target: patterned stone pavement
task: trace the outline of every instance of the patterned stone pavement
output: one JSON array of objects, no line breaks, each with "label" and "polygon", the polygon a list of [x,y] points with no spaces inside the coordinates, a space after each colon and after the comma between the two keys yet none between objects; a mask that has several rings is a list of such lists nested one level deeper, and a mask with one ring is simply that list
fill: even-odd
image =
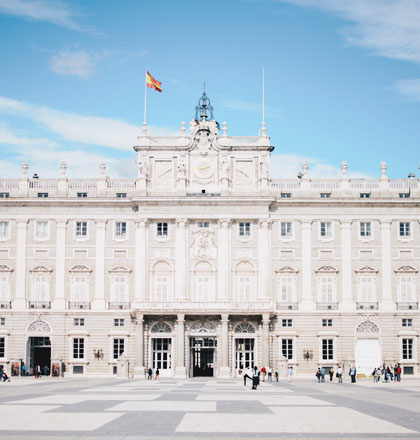
[{"label": "patterned stone pavement", "polygon": [[115,439],[172,438],[177,439],[206,438],[268,438],[330,439],[339,437],[345,439],[386,438],[399,439],[420,438],[420,381],[412,378],[401,383],[373,384],[370,380],[360,381],[356,384],[319,383],[310,379],[298,379],[289,384],[283,381],[262,384],[256,392],[238,380],[196,379],[186,380],[163,379],[159,382],[151,381],[108,379],[86,379],[18,378],[9,383],[0,383],[0,439],[29,439],[33,440],[49,438],[82,439]]}]

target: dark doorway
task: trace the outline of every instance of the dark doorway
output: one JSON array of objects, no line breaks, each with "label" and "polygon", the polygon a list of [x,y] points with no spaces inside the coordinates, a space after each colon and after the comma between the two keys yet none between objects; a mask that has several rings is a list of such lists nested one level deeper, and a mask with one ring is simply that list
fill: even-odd
[{"label": "dark doorway", "polygon": [[215,350],[217,342],[215,337],[190,337],[190,372],[193,377],[202,376],[214,376],[215,370]]},{"label": "dark doorway", "polygon": [[[33,374],[35,367],[39,365],[41,370],[41,374],[50,373],[51,363],[51,343],[49,337],[30,337],[28,341],[29,357],[29,363],[30,373]],[[48,370],[45,368],[47,366]]]}]

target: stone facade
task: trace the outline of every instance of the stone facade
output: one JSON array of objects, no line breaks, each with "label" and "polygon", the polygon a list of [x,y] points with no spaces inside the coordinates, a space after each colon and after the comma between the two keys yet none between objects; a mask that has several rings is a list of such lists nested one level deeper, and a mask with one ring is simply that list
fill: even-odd
[{"label": "stone facade", "polygon": [[139,176],[135,179],[109,179],[102,163],[99,178],[69,179],[63,162],[59,179],[28,178],[28,165],[23,163],[21,178],[0,180],[0,362],[8,371],[25,363],[30,373],[36,365],[65,370],[64,374],[115,375],[118,359],[124,352],[128,359],[130,373],[143,378],[145,369],[159,367],[162,375],[183,377],[200,375],[235,376],[248,364],[282,369],[289,362],[298,374],[312,374],[318,366],[332,367],[356,365],[360,373],[368,374],[377,365],[401,363],[405,374],[418,374],[419,317],[417,296],[420,261],[420,182],[413,177],[403,180],[388,180],[383,162],[380,179],[352,179],[347,176],[347,163],[342,163],[342,178],[334,180],[312,180],[305,163],[297,179],[269,179],[269,164],[272,148],[263,123],[259,137],[229,137],[226,122],[221,129],[209,113],[209,99],[203,94],[188,133],[183,123],[178,137],[151,137],[145,124],[136,147]]}]

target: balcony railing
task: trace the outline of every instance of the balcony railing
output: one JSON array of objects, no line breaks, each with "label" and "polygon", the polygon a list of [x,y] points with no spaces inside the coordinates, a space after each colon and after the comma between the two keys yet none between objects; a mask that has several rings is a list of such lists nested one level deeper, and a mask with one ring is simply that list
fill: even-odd
[{"label": "balcony railing", "polygon": [[397,310],[418,310],[418,303],[416,302],[397,302]]},{"label": "balcony railing", "polygon": [[277,309],[280,310],[297,310],[298,308],[298,303],[296,302],[278,302],[277,305]]},{"label": "balcony railing", "polygon": [[317,305],[317,310],[337,310],[338,308],[338,303],[336,302],[318,302]]},{"label": "balcony railing", "polygon": [[11,302],[9,301],[3,301],[1,302],[0,303],[0,309],[10,309],[11,307]]},{"label": "balcony railing", "polygon": [[128,302],[109,302],[108,305],[108,309],[111,310],[125,310],[130,309],[130,303]]},{"label": "balcony railing", "polygon": [[360,310],[378,310],[378,303],[376,302],[357,302],[357,309]]},{"label": "balcony railing", "polygon": [[68,308],[71,309],[83,309],[87,310],[90,309],[90,302],[69,302],[68,304]]},{"label": "balcony railing", "polygon": [[47,301],[29,301],[29,308],[32,309],[50,309],[51,307],[51,302]]},{"label": "balcony railing", "polygon": [[270,301],[252,302],[238,302],[228,301],[202,302],[180,301],[156,302],[142,301],[140,302],[136,302],[132,304],[132,308],[147,311],[171,311],[175,310],[180,311],[209,312],[207,311],[229,311],[257,313],[264,311],[270,311],[275,312],[276,304]]}]

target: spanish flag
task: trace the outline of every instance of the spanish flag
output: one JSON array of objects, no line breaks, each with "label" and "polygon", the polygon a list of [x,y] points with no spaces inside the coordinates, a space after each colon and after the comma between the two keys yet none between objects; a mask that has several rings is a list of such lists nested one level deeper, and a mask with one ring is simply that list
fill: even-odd
[{"label": "spanish flag", "polygon": [[146,73],[146,86],[155,90],[159,92],[162,92],[161,83],[152,77],[148,71]]}]

